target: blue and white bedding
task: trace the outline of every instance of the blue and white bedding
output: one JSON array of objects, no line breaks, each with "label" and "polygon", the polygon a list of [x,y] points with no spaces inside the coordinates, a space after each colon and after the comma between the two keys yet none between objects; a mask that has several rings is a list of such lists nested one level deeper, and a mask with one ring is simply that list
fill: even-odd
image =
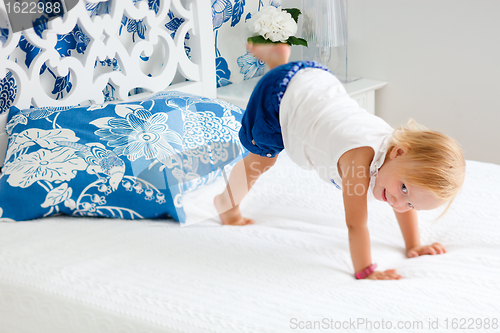
[{"label": "blue and white bedding", "polygon": [[33,108],[22,110],[12,106],[6,126],[9,143],[0,179],[0,221],[21,221],[58,214],[73,216],[111,217],[129,219],[156,218],[172,218],[182,223],[186,222],[182,198],[183,194],[209,183],[218,177],[225,166],[229,167],[241,159],[245,151],[239,140],[238,136],[243,110],[226,102],[177,92],[162,92],[141,101],[87,106]]}]

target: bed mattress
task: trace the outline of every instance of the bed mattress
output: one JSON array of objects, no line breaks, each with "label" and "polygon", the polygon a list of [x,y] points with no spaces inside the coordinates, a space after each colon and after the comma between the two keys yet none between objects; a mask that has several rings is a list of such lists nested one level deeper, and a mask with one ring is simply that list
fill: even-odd
[{"label": "bed mattress", "polygon": [[[500,193],[500,166],[468,161],[466,180],[463,189],[449,211],[437,221],[440,210],[420,213],[422,243],[442,242],[449,253],[406,259],[401,233],[389,205],[375,201],[369,202],[369,226],[372,244],[372,257],[382,270],[396,268],[404,278],[398,281],[354,280],[340,191],[321,181],[315,173],[298,168],[282,153],[276,165],[258,181],[241,207],[245,215],[256,220],[254,225],[242,227],[221,226],[217,218],[183,227],[171,221],[142,221],[57,217],[27,222],[0,224],[0,328],[1,333],[40,332],[123,332],[260,332],[329,331],[362,332],[371,329],[415,332],[453,330],[451,325],[464,325],[477,331],[496,331],[500,317],[500,284],[500,218],[498,213]],[[185,201],[192,216],[216,216],[210,201],[225,185],[221,180],[192,194]]]}]

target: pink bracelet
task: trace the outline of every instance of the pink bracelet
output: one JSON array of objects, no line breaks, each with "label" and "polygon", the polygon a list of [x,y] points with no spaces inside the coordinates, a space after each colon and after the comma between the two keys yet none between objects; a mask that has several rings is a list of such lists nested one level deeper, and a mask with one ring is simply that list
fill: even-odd
[{"label": "pink bracelet", "polygon": [[361,271],[356,273],[355,275],[356,279],[364,279],[374,272],[377,267],[377,264],[371,264],[371,265]]}]

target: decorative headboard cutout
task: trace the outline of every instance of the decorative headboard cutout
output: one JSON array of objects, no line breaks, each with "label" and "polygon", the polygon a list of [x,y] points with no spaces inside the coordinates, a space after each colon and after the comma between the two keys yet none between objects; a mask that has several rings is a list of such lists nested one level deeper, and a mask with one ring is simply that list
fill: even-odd
[{"label": "decorative headboard cutout", "polygon": [[[130,93],[140,89],[152,92],[167,90],[177,90],[213,98],[216,94],[215,57],[213,49],[213,31],[209,13],[211,9],[208,0],[80,0],[77,5],[61,18],[56,18],[34,28],[16,33],[9,31],[5,4],[0,0],[0,78],[4,78],[2,92],[6,91],[6,105],[10,96],[15,98],[12,104],[20,108],[75,105],[88,102],[99,104],[113,99],[128,100]],[[0,155],[5,148],[4,129],[7,113],[0,109]]]},{"label": "decorative headboard cutout", "polygon": [[[0,49],[0,78],[11,71],[18,85],[18,91],[14,104],[20,108],[49,106],[75,105],[87,100],[96,103],[104,102],[103,90],[113,89],[117,99],[126,100],[130,91],[138,87],[156,92],[167,88],[174,80],[177,73],[192,83],[202,83],[196,92],[209,98],[215,96],[214,76],[214,61],[211,23],[206,14],[210,10],[209,3],[205,0],[182,1],[178,0],[112,0],[106,1],[80,0],[77,5],[62,18],[55,19],[35,28],[19,33],[11,33]],[[52,76],[52,86],[43,80],[44,76]],[[5,8],[2,4],[2,19],[6,19]],[[116,70],[108,70],[110,64]],[[209,81],[203,87],[204,79]],[[205,43],[207,52],[203,53]],[[188,46],[191,52],[185,52]],[[188,89],[193,92],[193,87]]]}]

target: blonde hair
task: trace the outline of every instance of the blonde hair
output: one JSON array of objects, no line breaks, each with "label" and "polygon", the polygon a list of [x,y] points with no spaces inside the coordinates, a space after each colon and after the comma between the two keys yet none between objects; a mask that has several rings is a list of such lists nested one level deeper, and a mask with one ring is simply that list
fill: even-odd
[{"label": "blonde hair", "polygon": [[390,139],[388,150],[388,154],[396,147],[401,148],[405,153],[405,160],[409,163],[404,163],[403,170],[405,179],[410,183],[416,186],[429,190],[439,198],[449,202],[443,214],[447,211],[463,184],[465,173],[465,161],[462,150],[456,141],[444,134],[434,131],[429,130],[422,126],[417,124],[414,120],[410,120],[407,125],[396,129]]}]

